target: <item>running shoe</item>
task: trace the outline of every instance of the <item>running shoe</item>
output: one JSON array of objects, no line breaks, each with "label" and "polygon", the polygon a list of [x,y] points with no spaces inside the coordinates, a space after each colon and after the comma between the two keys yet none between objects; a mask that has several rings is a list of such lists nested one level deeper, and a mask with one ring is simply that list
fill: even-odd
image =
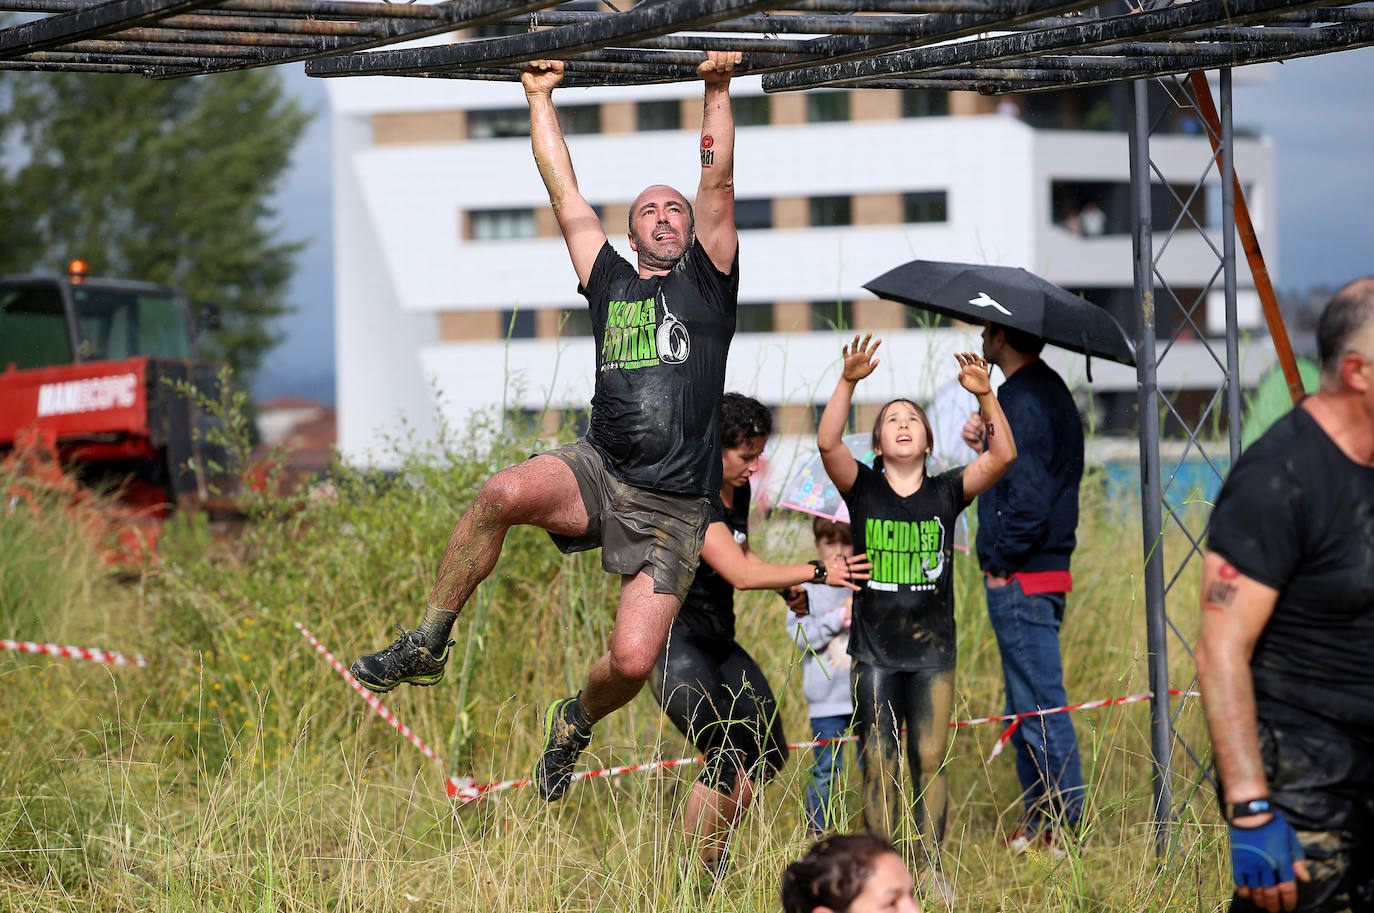
[{"label": "running shoe", "polygon": [[408,631],[396,624],[398,636],[394,642],[380,651],[359,657],[350,668],[350,674],[367,688],[376,693],[386,693],[403,683],[420,686],[434,685],[442,679],[446,662],[455,641],[449,640],[440,656],[436,656],[422,644],[418,632]]},{"label": "running shoe", "polygon": [[546,716],[546,741],[544,749],[535,767],[533,776],[541,798],[550,802],[561,798],[568,790],[578,757],[591,741],[592,735],[590,731],[580,731],[567,717],[567,709],[577,698],[571,697],[556,701],[549,707]]},{"label": "running shoe", "polygon": [[1067,852],[1056,832],[1049,830],[1033,832],[1023,829],[1017,829],[1004,843],[1013,856],[1036,855],[1043,855],[1056,860],[1064,858]]}]

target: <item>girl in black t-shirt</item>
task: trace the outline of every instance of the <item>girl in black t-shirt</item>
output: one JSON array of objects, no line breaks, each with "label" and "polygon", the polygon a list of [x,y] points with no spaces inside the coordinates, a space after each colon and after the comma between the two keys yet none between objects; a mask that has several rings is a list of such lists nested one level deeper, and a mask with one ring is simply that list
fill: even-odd
[{"label": "girl in black t-shirt", "polygon": [[756,400],[736,393],[725,393],[721,406],[722,483],[719,493],[711,498],[711,515],[696,576],[651,675],[651,690],[666,714],[704,756],[702,770],[689,795],[683,821],[688,840],[695,842],[703,865],[719,874],[730,829],[752,801],[754,789],[786,763],[787,751],[774,695],[755,660],[735,641],[734,590],[739,589],[780,589],[812,581],[858,589],[851,581],[867,579],[868,565],[862,554],[797,565],[769,565],[750,549],[748,539],[749,479],[755,472],[773,426],[770,411]]},{"label": "girl in black t-shirt", "polygon": [[939,870],[938,846],[944,834],[947,794],[941,771],[945,758],[952,707],[955,640],[951,578],[953,526],[959,513],[979,494],[996,482],[1016,457],[1014,440],[990,384],[986,360],[972,354],[957,354],[960,384],[977,397],[990,448],[969,465],[928,477],[925,463],[932,447],[932,432],[924,411],[911,400],[897,399],[881,408],[873,429],[874,468],[858,463],[841,439],[856,385],[880,363],[874,356],[881,341],[868,336],[843,347],[843,374],[819,422],[818,443],[826,471],[849,506],[855,551],[864,551],[872,565],[871,579],[855,597],[850,643],[855,711],[863,769],[864,820],[867,831],[884,836],[894,835],[900,822],[900,730],[906,726],[915,823],[927,841],[926,853],[932,867]]}]

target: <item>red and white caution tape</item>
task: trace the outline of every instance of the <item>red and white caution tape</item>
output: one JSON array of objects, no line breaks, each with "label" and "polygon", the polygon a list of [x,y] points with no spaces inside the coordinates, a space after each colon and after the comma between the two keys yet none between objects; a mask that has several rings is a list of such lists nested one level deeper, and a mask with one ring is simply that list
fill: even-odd
[{"label": "red and white caution tape", "polygon": [[[1054,708],[951,722],[951,729],[1005,720],[1011,723],[1003,732],[988,759],[988,763],[1000,753],[1016,727],[1025,718],[1083,709],[1088,709],[1147,700],[1153,696],[1152,692],[1092,701]],[[522,787],[532,783],[530,778],[502,781],[486,784],[474,785],[469,777],[460,782],[449,778],[449,793],[463,803],[481,798],[491,793]],[[573,775],[572,781],[612,777],[624,774],[703,763],[704,757],[692,757],[630,765],[581,772]],[[802,750],[826,745],[857,741],[857,736],[851,735],[829,739],[792,743],[787,746],[789,750]],[[1169,689],[1172,695],[1200,696],[1198,692]]]},{"label": "red and white caution tape", "polygon": [[[1153,697],[1153,691],[1107,699],[1102,699],[1058,707],[1020,713],[980,718],[950,723],[952,727],[968,726],[1000,721],[1004,721],[1008,723],[984,763],[988,765],[1002,752],[1023,720],[1034,717],[1077,710],[1090,709],[1149,700]],[[1169,694],[1175,696],[1200,697],[1200,692],[1169,689]]]},{"label": "red and white caution tape", "polygon": [[[448,764],[406,725],[401,723],[391,711],[370,691],[350,674],[346,667],[300,622],[295,622],[294,626],[343,679],[353,688],[374,711],[427,757],[439,765],[447,775]],[[464,782],[451,776],[447,778],[449,796],[455,795]]]},{"label": "red and white caution tape", "polygon": [[0,649],[28,653],[79,659],[117,666],[148,667],[148,660],[140,654],[129,656],[120,652],[97,649],[0,639]]},{"label": "red and white caution tape", "polygon": [[[368,704],[413,744],[445,771],[447,794],[463,804],[499,792],[531,785],[532,778],[513,779],[478,785],[473,778],[448,775],[446,762],[405,726],[334,657],[299,621],[294,625],[315,648]],[[1153,697],[1153,691],[1020,713],[1000,715],[950,722],[951,729],[1002,721],[1010,724],[1003,731],[985,763],[989,763],[1000,754],[1016,729],[1024,719],[1058,713],[1125,704],[1147,700]],[[573,782],[699,764],[705,759],[701,756],[696,756],[612,767],[575,773],[571,778]],[[802,750],[826,745],[857,741],[857,736],[851,735],[828,739],[791,743],[787,746],[789,750]],[[1170,689],[1169,694],[1176,696],[1200,697],[1200,692]]]}]

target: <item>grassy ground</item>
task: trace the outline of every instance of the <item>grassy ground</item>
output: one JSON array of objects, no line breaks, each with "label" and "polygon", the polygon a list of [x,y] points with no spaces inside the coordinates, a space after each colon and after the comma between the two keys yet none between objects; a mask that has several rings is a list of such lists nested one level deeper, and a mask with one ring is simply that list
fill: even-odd
[{"label": "grassy ground", "polygon": [[[799,799],[809,763],[797,758],[765,792],[737,836],[731,873],[708,894],[677,831],[691,768],[577,785],[563,802],[547,807],[525,788],[454,811],[437,768],[369,711],[291,627],[299,619],[344,660],[386,643],[392,621],[415,624],[450,527],[490,469],[528,452],[529,441],[512,440],[490,452],[459,440],[410,461],[396,479],[341,473],[337,498],[266,511],[233,545],[214,545],[195,523],[171,529],[163,566],[130,579],[111,576],[61,512],[0,511],[0,632],[3,636],[143,652],[156,662],[143,671],[11,653],[0,654],[5,709],[0,725],[0,910],[281,911],[775,910],[780,869],[805,848]],[[1181,809],[1176,850],[1161,862],[1153,852],[1147,706],[1132,705],[1073,714],[1091,781],[1091,836],[1085,851],[1062,860],[1008,857],[1000,844],[1018,809],[1012,756],[982,764],[999,734],[995,725],[958,729],[949,758],[952,803],[946,868],[964,911],[1214,910],[1226,895],[1220,828],[1203,792]],[[456,630],[460,651],[440,687],[400,690],[385,701],[401,719],[479,782],[525,775],[536,756],[541,708],[577,686],[608,632],[615,591],[592,555],[563,560],[538,532],[516,530],[492,579],[480,589]],[[1070,699],[1085,700],[1146,690],[1139,523],[1133,505],[1110,499],[1090,481],[1063,644]],[[958,718],[1000,711],[1000,668],[972,560],[956,558],[959,637]],[[783,607],[771,593],[739,598],[741,641],[761,662],[780,697],[790,738],[806,737],[799,663],[784,634]],[[690,753],[646,693],[600,726],[586,764],[599,766]],[[761,552],[777,559],[808,556],[806,522],[786,513],[755,524]],[[1195,579],[1188,571],[1169,610],[1191,636]],[[1199,709],[1189,701],[1178,720],[1191,745],[1206,749]],[[1192,679],[1188,657],[1174,640],[1171,681],[1181,688]],[[1196,766],[1184,756],[1174,786],[1180,806]],[[852,823],[858,811],[851,779],[844,800]],[[1167,540],[1166,552],[1175,563],[1184,543]]]}]

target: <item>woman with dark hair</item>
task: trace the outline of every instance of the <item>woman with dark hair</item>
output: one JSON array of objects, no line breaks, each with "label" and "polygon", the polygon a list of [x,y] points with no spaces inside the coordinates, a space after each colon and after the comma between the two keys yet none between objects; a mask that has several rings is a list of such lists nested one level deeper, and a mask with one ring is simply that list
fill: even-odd
[{"label": "woman with dark hair", "polygon": [[779,770],[786,761],[787,750],[774,695],[756,662],[735,640],[734,590],[782,589],[810,581],[858,589],[853,581],[867,579],[869,566],[862,554],[792,565],[768,564],[748,547],[749,484],[772,429],[772,413],[757,400],[735,393],[726,393],[721,406],[722,475],[719,493],[711,498],[710,519],[695,578],[651,675],[652,691],[670,719],[706,759],[692,788],[682,821],[689,840],[695,842],[701,863],[713,874],[721,872],[730,830],[750,804],[756,787]]},{"label": "woman with dark hair", "polygon": [[803,858],[790,864],[783,873],[781,895],[784,913],[876,913],[883,910],[892,913],[920,913],[921,909],[914,897],[914,882],[902,859],[887,840],[870,834],[830,836],[815,843]]}]

